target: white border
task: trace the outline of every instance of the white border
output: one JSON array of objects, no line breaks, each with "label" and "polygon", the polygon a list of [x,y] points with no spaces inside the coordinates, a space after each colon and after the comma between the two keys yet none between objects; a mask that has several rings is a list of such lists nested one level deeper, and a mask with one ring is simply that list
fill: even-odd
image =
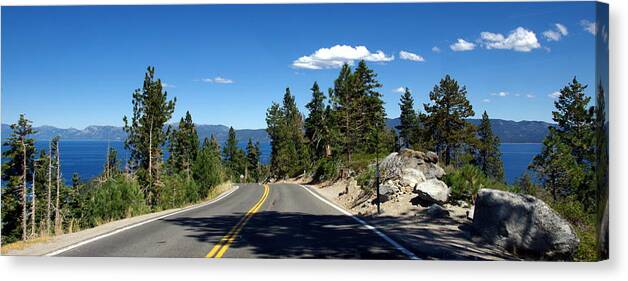
[{"label": "white border", "polygon": [[327,200],[316,193],[309,188],[303,185],[298,185],[306,190],[315,197],[343,214],[352,218],[361,224],[366,228],[372,231],[390,244],[405,255],[412,260],[421,260],[414,253],[407,249],[372,225],[370,225],[363,220],[355,216],[349,212],[333,203]]}]

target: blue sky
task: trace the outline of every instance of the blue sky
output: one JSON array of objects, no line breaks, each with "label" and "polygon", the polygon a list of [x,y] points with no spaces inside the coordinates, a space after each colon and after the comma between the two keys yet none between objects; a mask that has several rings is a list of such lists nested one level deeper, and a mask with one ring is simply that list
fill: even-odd
[{"label": "blue sky", "polygon": [[2,123],[13,123],[22,111],[37,125],[82,128],[88,125],[122,125],[122,116],[131,114],[131,92],[141,86],[146,66],[153,65],[171,97],[177,96],[177,106],[173,120],[177,120],[189,109],[196,123],[232,125],[237,128],[265,128],[265,111],[273,101],[280,101],[286,86],[290,88],[302,110],[310,97],[309,89],[315,80],[326,90],[338,73],[337,64],[363,58],[379,75],[388,117],[399,117],[399,87],[410,87],[418,107],[428,101],[428,93],[446,73],[467,87],[469,98],[478,117],[485,109],[492,118],[550,121],[553,102],[551,95],[569,82],[573,76],[590,85],[587,94],[593,94],[595,78],[595,37],[604,38],[607,28],[596,22],[594,4],[590,2],[570,3],[497,3],[281,5],[97,6],[52,7],[2,7]]}]

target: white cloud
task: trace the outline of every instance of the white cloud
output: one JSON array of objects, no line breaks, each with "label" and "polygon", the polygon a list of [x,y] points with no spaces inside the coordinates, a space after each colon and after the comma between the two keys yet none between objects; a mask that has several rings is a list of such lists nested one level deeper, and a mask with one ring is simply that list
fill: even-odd
[{"label": "white cloud", "polygon": [[515,30],[511,31],[507,37],[498,33],[482,32],[479,41],[482,46],[487,49],[502,49],[513,50],[521,52],[528,52],[541,46],[534,32],[518,26]]},{"label": "white cloud", "polygon": [[557,91],[555,92],[554,92],[550,94],[548,94],[548,97],[555,99],[559,97],[560,97],[561,93]]},{"label": "white cloud", "polygon": [[434,46],[431,50],[433,51],[431,52],[439,53],[441,52],[440,48],[436,46]]},{"label": "white cloud", "polygon": [[608,36],[609,36],[607,27],[605,26],[607,25],[603,25],[602,28],[602,34],[603,40],[606,44],[608,41]]},{"label": "white cloud", "polygon": [[563,37],[567,35],[568,35],[568,31],[566,27],[559,23],[554,24],[554,29],[547,30],[542,33],[544,37],[545,37],[547,41],[558,41]]},{"label": "white cloud", "polygon": [[459,38],[455,44],[450,45],[451,50],[456,51],[469,51],[475,49],[476,45],[463,39]]},{"label": "white cloud", "polygon": [[380,50],[374,53],[370,52],[365,46],[356,46],[356,47],[345,45],[336,45],[330,48],[321,48],[308,56],[303,56],[293,61],[292,66],[296,68],[311,69],[317,69],[340,68],[345,63],[352,64],[356,60],[362,60],[374,62],[386,62],[394,60],[394,56],[389,56]]},{"label": "white cloud", "polygon": [[206,78],[202,79],[202,81],[210,83],[225,84],[231,84],[235,82],[233,80],[218,76],[214,78]]},{"label": "white cloud", "polygon": [[393,92],[400,93],[405,93],[405,87],[399,87],[395,89],[394,88]]},{"label": "white cloud", "polygon": [[483,99],[482,101],[485,103],[489,103],[492,101],[489,99]]},{"label": "white cloud", "polygon": [[414,53],[409,52],[405,51],[400,51],[399,54],[400,58],[404,60],[408,60],[417,62],[421,62],[425,61],[423,57]]},{"label": "white cloud", "polygon": [[162,82],[161,83],[162,88],[173,88],[177,87],[175,85]]},{"label": "white cloud", "polygon": [[505,97],[509,95],[509,93],[507,92],[502,91],[497,93],[493,93],[490,95],[494,96]]},{"label": "white cloud", "polygon": [[580,23],[584,30],[594,35],[598,34],[597,33],[597,25],[595,22],[591,22],[587,20],[581,20],[581,22]]},{"label": "white cloud", "polygon": [[530,99],[537,97],[533,94],[527,94],[526,97]]}]

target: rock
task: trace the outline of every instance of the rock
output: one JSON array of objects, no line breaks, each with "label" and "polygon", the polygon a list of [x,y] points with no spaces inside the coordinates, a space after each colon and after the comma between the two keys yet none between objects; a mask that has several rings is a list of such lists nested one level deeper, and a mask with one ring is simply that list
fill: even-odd
[{"label": "rock", "polygon": [[424,164],[426,165],[419,166],[419,170],[424,174],[425,179],[440,179],[445,175],[445,171],[442,168],[435,164],[429,163]]},{"label": "rock", "polygon": [[379,197],[381,202],[385,202],[390,200],[395,194],[398,190],[398,189],[393,186],[389,185],[381,185],[379,189]]},{"label": "rock", "polygon": [[432,163],[438,163],[438,159],[439,159],[438,155],[435,152],[429,151],[426,154],[426,158]]},{"label": "rock", "polygon": [[475,210],[473,206],[467,211],[467,219],[472,220],[473,220],[474,214],[474,210]]},{"label": "rock", "polygon": [[444,208],[441,206],[437,204],[433,204],[426,209],[426,214],[431,217],[434,218],[442,218],[449,217],[449,211],[448,211]]},{"label": "rock", "polygon": [[420,198],[426,201],[432,202],[440,204],[447,202],[450,190],[448,186],[443,182],[437,179],[431,179],[418,184],[414,187],[414,192],[418,194]]},{"label": "rock", "polygon": [[473,227],[486,240],[508,250],[514,250],[519,254],[543,259],[560,260],[570,260],[578,247],[579,241],[572,227],[544,202],[532,196],[516,194],[508,192],[489,189],[482,189],[478,192],[473,217]]}]

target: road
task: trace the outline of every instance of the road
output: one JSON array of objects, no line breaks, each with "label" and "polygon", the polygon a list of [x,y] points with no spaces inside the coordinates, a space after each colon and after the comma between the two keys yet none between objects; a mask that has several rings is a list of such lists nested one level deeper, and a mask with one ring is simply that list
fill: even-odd
[{"label": "road", "polygon": [[258,258],[320,258],[363,259],[404,259],[413,258],[413,254],[382,233],[374,230],[321,199],[312,191],[298,185],[286,184],[261,185],[257,184],[244,184],[230,194],[213,203],[156,220],[85,243],[57,254],[59,256],[156,257]]}]

